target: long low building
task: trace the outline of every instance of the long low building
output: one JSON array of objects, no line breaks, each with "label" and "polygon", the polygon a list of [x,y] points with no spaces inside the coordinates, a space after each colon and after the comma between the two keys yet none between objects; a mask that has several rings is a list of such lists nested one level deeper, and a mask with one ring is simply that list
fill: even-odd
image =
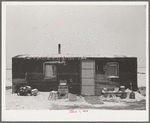
[{"label": "long low building", "polygon": [[25,84],[29,85],[33,88],[36,88],[41,91],[50,91],[52,90],[59,85],[59,81],[62,80],[67,80],[67,84],[71,86],[70,91],[75,94],[84,95],[101,95],[101,92],[103,88],[113,89],[115,87],[125,86],[125,88],[131,88],[130,82],[131,84],[132,82],[132,88],[135,92],[138,89],[137,84],[137,59],[136,57],[114,56],[89,56],[71,55],[66,55],[64,56],[60,54],[56,55],[46,56],[42,56],[19,55],[12,58],[12,75],[13,93],[17,91],[16,90],[21,84]]}]

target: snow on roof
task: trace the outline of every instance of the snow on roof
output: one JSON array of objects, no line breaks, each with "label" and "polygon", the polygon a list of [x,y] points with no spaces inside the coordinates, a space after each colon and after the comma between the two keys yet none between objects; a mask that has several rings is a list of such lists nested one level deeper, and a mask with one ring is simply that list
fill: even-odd
[{"label": "snow on roof", "polygon": [[30,56],[27,54],[24,54],[20,55],[14,56],[14,58],[24,58]]},{"label": "snow on roof", "polygon": [[38,54],[40,55],[35,54],[37,55],[33,54],[33,55],[26,54],[21,54],[23,55],[18,55],[12,58],[33,58],[38,57],[36,58],[40,57],[44,57],[42,58],[47,57],[56,57],[54,58],[61,57],[99,57],[103,58],[101,57],[106,58],[115,58],[119,57],[123,58],[128,57],[134,57],[132,56],[118,55],[108,55],[94,54],[87,54],[89,55],[85,54],[56,54],[44,55]]}]

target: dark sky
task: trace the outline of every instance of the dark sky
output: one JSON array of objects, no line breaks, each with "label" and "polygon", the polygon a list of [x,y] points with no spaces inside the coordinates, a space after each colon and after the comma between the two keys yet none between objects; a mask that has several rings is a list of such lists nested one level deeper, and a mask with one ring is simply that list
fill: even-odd
[{"label": "dark sky", "polygon": [[146,67],[146,7],[142,5],[8,5],[6,8],[6,49],[7,67],[11,67],[11,57],[21,54],[44,55],[53,54],[57,54],[57,46],[60,42],[62,45],[62,54],[72,53],[73,54],[93,54],[114,55],[122,55],[138,57],[138,67]]}]

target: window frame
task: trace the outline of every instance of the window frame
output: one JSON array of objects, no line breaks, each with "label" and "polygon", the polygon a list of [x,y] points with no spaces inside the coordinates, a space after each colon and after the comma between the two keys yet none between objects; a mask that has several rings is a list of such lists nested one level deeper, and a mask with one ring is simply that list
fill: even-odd
[{"label": "window frame", "polygon": [[[43,63],[43,74],[45,79],[57,79],[57,66],[56,64],[50,62],[47,62]],[[56,76],[55,76],[51,78],[47,78],[45,74],[45,69],[46,65],[48,65],[55,66],[56,68]]]},{"label": "window frame", "polygon": [[[105,66],[105,74],[106,78],[119,78],[119,63],[117,62],[107,62]],[[107,73],[108,69],[107,69],[109,65],[109,67],[112,66],[116,66],[117,68],[117,77],[116,75],[112,76],[108,75],[108,71]]]}]

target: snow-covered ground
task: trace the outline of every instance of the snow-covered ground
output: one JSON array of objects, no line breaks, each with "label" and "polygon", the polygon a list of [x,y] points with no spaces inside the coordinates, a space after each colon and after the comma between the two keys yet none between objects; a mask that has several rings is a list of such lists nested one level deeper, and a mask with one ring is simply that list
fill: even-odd
[{"label": "snow-covered ground", "polygon": [[[7,88],[6,91],[6,110],[59,110],[82,109],[95,109],[114,110],[145,110],[146,108],[146,97],[136,92],[135,91],[136,99],[134,100],[132,100],[128,98],[126,99],[114,98],[108,99],[104,99],[101,97],[94,96],[84,97],[77,97],[77,101],[73,102],[72,101],[70,102],[68,98],[66,99],[60,99],[55,101],[53,100],[48,100],[49,92],[39,92],[37,96],[17,96],[17,94],[12,94],[12,92],[11,88]],[[11,70],[7,70],[6,87],[11,87],[12,83],[11,76]],[[146,74],[141,74],[144,75]]]},{"label": "snow-covered ground", "polygon": [[[146,106],[145,103],[145,97],[140,94],[136,92],[136,98],[135,100],[131,99],[133,100],[126,98],[128,99],[121,99],[115,98],[117,99],[112,98],[106,99],[102,99],[102,97],[92,96],[91,97],[89,96],[87,101],[86,98],[88,97],[78,97],[77,95],[77,99],[75,102],[69,101],[69,99],[68,98],[64,99],[52,100],[48,100],[49,92],[39,92],[37,96],[18,96],[17,94],[13,94],[11,93],[11,89],[10,89],[6,91],[6,110],[25,110],[29,109],[30,110],[63,110],[68,109],[66,110],[77,109],[110,109],[114,110],[115,109],[119,110],[123,109],[132,110],[138,109],[136,110],[145,110]],[[99,98],[100,99],[96,101],[98,102],[94,104],[91,103],[97,98]]]}]

